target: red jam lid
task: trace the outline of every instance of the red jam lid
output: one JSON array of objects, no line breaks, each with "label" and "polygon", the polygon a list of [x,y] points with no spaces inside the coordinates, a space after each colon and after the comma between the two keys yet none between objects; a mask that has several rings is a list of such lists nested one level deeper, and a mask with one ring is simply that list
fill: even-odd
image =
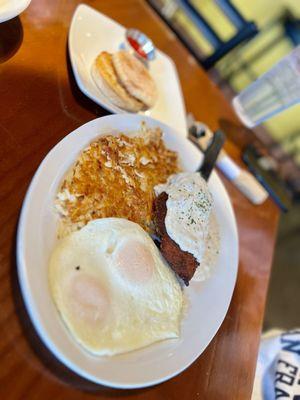
[{"label": "red jam lid", "polygon": [[147,59],[147,54],[143,51],[142,47],[138,42],[138,41],[130,37],[127,38],[127,39],[132,48],[142,57],[145,59]]}]

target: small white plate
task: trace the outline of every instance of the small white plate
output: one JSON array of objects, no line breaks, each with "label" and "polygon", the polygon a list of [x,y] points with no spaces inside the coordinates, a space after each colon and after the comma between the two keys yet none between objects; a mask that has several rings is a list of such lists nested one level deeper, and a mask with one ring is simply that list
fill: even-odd
[{"label": "small white plate", "polygon": [[[113,113],[127,113],[127,112],[112,104],[106,96],[98,89],[93,80],[91,74],[91,66],[94,60],[101,51],[115,52],[119,49],[125,38],[125,28],[113,20],[109,18],[87,5],[81,4],[77,8],[73,16],[69,33],[69,50],[70,58],[76,81],[81,91],[95,102]],[[176,68],[172,60],[165,54],[157,50],[155,60],[149,63],[150,72],[156,83],[159,94],[158,100],[154,108],[140,114],[153,117],[172,126],[180,133],[185,136],[187,131],[185,107],[180,84],[177,74]]]},{"label": "small white plate", "polygon": [[22,13],[29,5],[31,1],[32,0],[0,0],[0,23],[11,19]]},{"label": "small white plate", "polygon": [[48,261],[56,242],[57,216],[54,210],[54,199],[62,179],[81,151],[92,141],[101,135],[112,133],[137,131],[140,127],[141,121],[145,120],[149,127],[161,127],[166,144],[169,148],[178,151],[184,170],[195,171],[201,160],[201,154],[191,142],[180,136],[170,127],[150,118],[138,115],[118,114],[96,119],[80,127],[68,135],[51,150],[40,165],[31,183],[22,207],[17,236],[17,250],[18,274],[22,292],[28,312],[39,335],[46,345],[61,362],[80,375],[94,382],[120,388],[138,388],[156,384],[175,376],[189,366],[206,348],[218,330],[227,312],[235,284],[238,264],[238,239],[235,219],[229,198],[218,176],[214,172],[208,183],[214,199],[216,216],[219,223],[221,244],[219,259],[211,278],[204,282],[191,282],[189,287],[184,289],[188,307],[182,322],[180,339],[165,340],[142,349],[114,357],[97,357],[89,354],[75,342],[63,323],[52,300],[48,284]]}]

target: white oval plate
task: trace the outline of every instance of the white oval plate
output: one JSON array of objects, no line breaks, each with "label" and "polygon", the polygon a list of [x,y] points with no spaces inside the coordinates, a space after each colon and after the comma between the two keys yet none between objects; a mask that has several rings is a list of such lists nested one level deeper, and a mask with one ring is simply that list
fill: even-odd
[{"label": "white oval plate", "polygon": [[164,140],[169,148],[178,151],[184,168],[190,171],[195,171],[201,161],[201,154],[188,139],[183,138],[170,127],[150,118],[129,114],[125,115],[112,115],[96,119],[80,127],[68,135],[51,150],[40,165],[30,185],[22,207],[17,236],[17,250],[18,274],[22,292],[28,312],[38,333],[45,344],[61,362],[80,375],[94,382],[120,388],[135,388],[153,385],[173,377],[189,366],[206,348],[218,330],[227,312],[235,284],[238,264],[238,239],[235,219],[229,198],[218,176],[213,172],[209,184],[215,203],[215,211],[220,227],[221,244],[219,260],[211,278],[205,282],[191,282],[190,286],[184,289],[189,305],[183,320],[180,339],[166,340],[136,351],[113,357],[98,357],[90,355],[75,342],[61,320],[52,300],[47,277],[48,261],[56,240],[56,230],[57,218],[54,211],[53,202],[61,181],[66,172],[74,162],[81,151],[92,141],[101,135],[112,133],[137,131],[143,119],[149,127],[160,127],[164,133]]},{"label": "white oval plate", "polygon": [[[109,100],[96,86],[90,72],[93,61],[101,51],[116,52],[124,41],[125,35],[125,28],[113,20],[85,4],[80,4],[74,12],[69,33],[69,53],[72,67],[76,81],[81,91],[87,96],[101,106],[113,113],[128,113],[113,104]],[[155,106],[151,109],[141,114],[155,118],[174,127],[180,133],[184,135],[187,130],[185,108],[179,80],[174,62],[165,54],[157,49],[156,54],[156,59],[149,64],[150,73],[155,81],[158,89],[158,100]]]},{"label": "white oval plate", "polygon": [[32,0],[0,0],[0,23],[11,19],[22,13],[29,5],[31,1]]}]

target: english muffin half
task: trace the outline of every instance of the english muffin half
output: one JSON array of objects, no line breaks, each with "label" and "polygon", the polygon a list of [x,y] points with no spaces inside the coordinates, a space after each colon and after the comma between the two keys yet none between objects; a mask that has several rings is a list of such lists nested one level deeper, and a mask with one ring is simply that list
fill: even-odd
[{"label": "english muffin half", "polygon": [[157,91],[155,83],[153,79],[147,69],[142,62],[138,60],[135,56],[124,50],[121,50],[113,54],[112,59],[117,75],[121,83],[126,89],[130,94],[150,108],[154,106],[157,99]]},{"label": "english muffin half", "polygon": [[110,53],[103,51],[105,52],[101,52],[95,60],[92,66],[91,73],[96,85],[107,98],[115,105],[123,109],[134,112],[137,112],[145,108],[144,104],[142,102],[135,98],[127,92],[126,88],[122,86],[119,81],[112,61],[112,56]]}]

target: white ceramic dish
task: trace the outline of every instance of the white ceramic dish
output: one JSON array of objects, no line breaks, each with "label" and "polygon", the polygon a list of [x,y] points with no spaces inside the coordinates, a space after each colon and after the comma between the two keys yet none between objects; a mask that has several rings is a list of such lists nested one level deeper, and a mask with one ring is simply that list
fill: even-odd
[{"label": "white ceramic dish", "polygon": [[[125,28],[116,22],[87,5],[81,4],[77,8],[73,16],[69,33],[69,50],[70,58],[75,78],[80,89],[84,94],[109,111],[113,113],[127,113],[125,111],[112,104],[106,96],[98,89],[93,80],[90,72],[92,63],[98,54],[102,51],[116,52],[125,39]],[[165,54],[157,50],[155,60],[149,63],[150,72],[156,82],[159,92],[158,100],[154,108],[148,110],[142,114],[150,116],[170,125],[185,136],[187,131],[185,107],[180,84],[177,74],[176,68],[172,60]]]},{"label": "white ceramic dish", "polygon": [[17,238],[18,275],[22,292],[28,312],[39,335],[46,345],[61,362],[80,375],[92,381],[114,387],[125,388],[135,388],[153,385],[171,378],[189,366],[206,348],[218,330],[226,314],[235,285],[238,262],[238,239],[235,219],[229,198],[218,176],[213,172],[209,182],[209,186],[214,198],[216,215],[220,226],[221,245],[219,261],[211,278],[204,283],[192,282],[189,287],[184,289],[189,305],[182,323],[181,337],[177,340],[166,340],[137,351],[113,357],[96,357],[88,354],[74,341],[60,318],[52,300],[48,285],[47,274],[49,257],[56,241],[56,228],[57,218],[54,211],[53,202],[63,176],[76,159],[81,150],[99,136],[107,133],[130,132],[138,130],[143,119],[150,128],[160,126],[164,133],[164,138],[168,147],[179,152],[184,169],[194,171],[201,161],[201,153],[186,139],[181,137],[171,128],[155,120],[137,115],[119,114],[96,119],[80,127],[68,135],[52,149],[42,162],[35,175],[28,190],[21,213]]},{"label": "white ceramic dish", "polygon": [[23,12],[29,5],[31,1],[32,0],[0,0],[0,23],[11,19],[17,16]]}]

